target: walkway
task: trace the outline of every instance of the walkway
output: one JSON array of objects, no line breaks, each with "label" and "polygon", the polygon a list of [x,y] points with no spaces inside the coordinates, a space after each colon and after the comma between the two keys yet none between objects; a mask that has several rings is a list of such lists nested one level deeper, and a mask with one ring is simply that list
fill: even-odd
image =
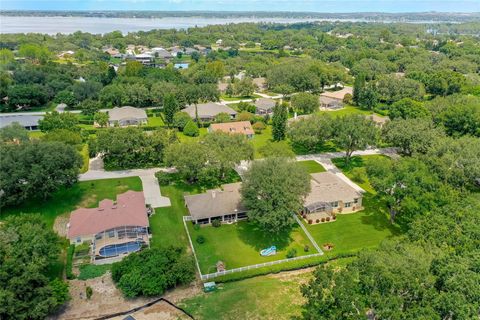
[{"label": "walkway", "polygon": [[[85,181],[131,177],[139,176],[141,180],[146,203],[150,205],[154,208],[171,206],[170,199],[161,195],[160,187],[157,179],[154,174],[159,171],[169,171],[172,169],[158,168],[151,168],[149,169],[138,169],[114,171],[105,171],[101,169],[87,171],[79,176],[79,181]],[[96,159],[92,159],[90,164],[95,163]]]},{"label": "walkway", "polygon": [[[332,153],[313,154],[297,156],[297,161],[302,161],[311,160],[315,161],[323,166],[325,170],[334,174],[358,191],[365,192],[363,189],[353,182],[346,176],[342,172],[341,170],[336,167],[332,161],[332,159],[337,158],[344,157],[346,153],[342,152],[330,152]],[[397,154],[395,148],[384,148],[382,149],[370,149],[358,151],[353,152],[352,156],[379,155],[385,155],[391,157],[395,157]]]}]

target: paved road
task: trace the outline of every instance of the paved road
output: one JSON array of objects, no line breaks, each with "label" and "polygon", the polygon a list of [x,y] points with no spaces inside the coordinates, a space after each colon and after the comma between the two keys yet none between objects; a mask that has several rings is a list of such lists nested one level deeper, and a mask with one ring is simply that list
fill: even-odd
[{"label": "paved road", "polygon": [[[332,153],[327,153],[306,155],[296,156],[297,161],[302,161],[311,160],[315,161],[323,166],[327,171],[332,173],[336,175],[341,179],[358,191],[365,192],[365,190],[353,182],[346,176],[342,172],[341,170],[336,167],[332,161],[333,158],[339,158],[345,156],[345,152],[330,152]],[[391,157],[397,156],[396,150],[393,148],[384,148],[382,149],[372,149],[357,151],[353,152],[353,156],[376,155],[382,154]]]},{"label": "paved road", "polygon": [[163,168],[152,168],[148,169],[138,169],[114,171],[94,170],[90,170],[78,176],[80,181],[85,181],[131,177],[139,176],[141,180],[146,203],[151,205],[154,208],[171,206],[170,199],[161,195],[160,187],[154,173],[163,170],[171,170]]}]

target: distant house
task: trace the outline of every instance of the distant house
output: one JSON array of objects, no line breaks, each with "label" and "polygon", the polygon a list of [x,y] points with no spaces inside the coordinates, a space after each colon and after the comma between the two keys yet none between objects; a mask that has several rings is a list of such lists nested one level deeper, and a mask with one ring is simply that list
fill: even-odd
[{"label": "distant house", "polygon": [[209,126],[208,131],[210,132],[214,132],[219,131],[231,134],[242,134],[247,136],[248,138],[252,138],[254,135],[254,131],[250,122],[248,121],[237,121],[239,122],[218,123],[214,123]]},{"label": "distant house", "polygon": [[362,193],[358,191],[333,173],[326,172],[311,174],[311,190],[304,201],[304,207],[302,211],[302,215],[304,219],[313,223],[318,223],[323,218],[331,217],[335,214],[342,213],[352,213],[363,209],[362,204]]},{"label": "distant house", "polygon": [[7,126],[15,122],[19,124],[26,129],[31,131],[38,130],[39,120],[43,119],[43,116],[29,115],[1,115],[0,113],[0,128],[6,127]]},{"label": "distant house", "polygon": [[148,232],[149,224],[148,215],[143,192],[128,191],[117,196],[117,201],[106,199],[100,201],[98,208],[81,208],[76,210],[71,213],[69,222],[67,226],[67,236],[71,244],[79,245],[85,242],[91,244],[91,255],[93,260],[97,262],[101,260],[114,258],[118,259],[132,252],[139,251],[143,247],[149,245],[149,236]]},{"label": "distant house", "polygon": [[126,106],[122,107],[116,107],[112,109],[108,112],[109,118],[109,125],[112,126],[116,125],[123,126],[137,125],[146,124],[148,120],[145,110],[139,108],[135,108],[130,106]]},{"label": "distant house", "polygon": [[221,39],[219,39],[215,42],[217,46],[222,46],[223,44],[223,40]]},{"label": "distant house", "polygon": [[222,113],[226,113],[230,115],[231,119],[235,119],[237,112],[228,106],[217,103],[211,102],[198,104],[195,109],[195,105],[190,105],[181,111],[188,113],[192,119],[196,119],[197,112],[200,120],[208,122],[213,121],[218,114]]},{"label": "distant house", "polygon": [[153,64],[154,60],[154,58],[152,54],[148,53],[142,53],[140,54],[134,55],[134,56],[130,58],[145,65],[149,66]]},{"label": "distant house", "polygon": [[272,99],[268,98],[258,98],[254,103],[254,104],[256,108],[256,114],[261,115],[272,114],[274,108],[276,104],[276,101]]},{"label": "distant house", "polygon": [[343,101],[345,97],[345,95],[349,94],[352,95],[353,93],[353,88],[351,87],[345,87],[340,90],[334,91],[327,91],[320,94],[320,99],[319,97],[320,104],[320,108],[326,110],[330,110],[343,108]]},{"label": "distant house", "polygon": [[190,214],[193,223],[198,224],[209,224],[214,220],[219,220],[223,222],[233,222],[247,218],[246,210],[241,201],[241,193],[240,195],[241,182],[223,185],[222,189],[207,190],[205,193],[193,195],[188,195],[184,197],[186,206]]},{"label": "distant house", "polygon": [[113,57],[114,57],[120,54],[119,50],[115,48],[111,47],[107,48],[104,48],[103,51]]},{"label": "distant house", "polygon": [[173,55],[168,51],[162,48],[153,48],[152,51],[152,56],[160,58],[167,60],[172,59],[173,57]]}]

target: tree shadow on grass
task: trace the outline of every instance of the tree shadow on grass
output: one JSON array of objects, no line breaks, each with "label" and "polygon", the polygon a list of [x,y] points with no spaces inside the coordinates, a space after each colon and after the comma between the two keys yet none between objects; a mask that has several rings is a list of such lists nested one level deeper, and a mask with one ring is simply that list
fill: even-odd
[{"label": "tree shadow on grass", "polygon": [[363,197],[363,205],[366,209],[365,208],[364,214],[361,218],[362,224],[372,225],[376,230],[381,231],[388,229],[392,234],[392,236],[398,236],[404,232],[402,226],[395,223],[394,224],[390,223],[389,218],[388,212],[386,207],[386,203],[377,196],[367,193]]},{"label": "tree shadow on grass", "polygon": [[239,238],[240,240],[245,243],[259,251],[267,248],[272,246],[276,246],[279,251],[286,249],[290,245],[293,240],[291,236],[292,229],[283,232],[278,234],[269,233],[260,228],[257,224],[250,222],[240,222],[237,227]]}]

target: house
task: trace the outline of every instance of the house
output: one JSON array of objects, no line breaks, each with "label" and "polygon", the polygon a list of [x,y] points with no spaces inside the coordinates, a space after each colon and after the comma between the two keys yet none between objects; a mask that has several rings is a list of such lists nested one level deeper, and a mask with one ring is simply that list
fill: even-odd
[{"label": "house", "polygon": [[304,201],[304,207],[302,211],[303,218],[310,223],[318,223],[327,218],[333,218],[335,214],[346,213],[352,213],[363,209],[362,204],[362,193],[358,191],[336,175],[329,172],[311,174],[311,190]]},{"label": "house", "polygon": [[237,121],[239,122],[219,123],[214,123],[209,126],[208,131],[210,132],[214,132],[219,131],[231,134],[243,134],[247,136],[248,138],[252,138],[254,135],[254,131],[250,122],[248,121]]},{"label": "house", "polygon": [[261,115],[272,114],[274,108],[276,104],[276,101],[272,99],[268,98],[258,98],[254,103],[254,104],[256,108],[256,112],[254,112],[258,115]]},{"label": "house", "polygon": [[207,192],[201,194],[187,195],[184,197],[186,206],[190,214],[193,223],[198,224],[210,224],[214,220],[219,220],[223,222],[233,222],[247,218],[246,210],[241,201],[241,193],[240,195],[241,182],[223,185],[222,189],[207,190]]},{"label": "house", "polygon": [[142,54],[137,54],[129,58],[144,64],[143,65],[149,66],[153,64],[154,60],[154,58],[152,54],[148,53],[140,53]]},{"label": "house", "polygon": [[139,251],[143,247],[149,245],[149,232],[148,234],[149,223],[147,209],[143,192],[128,191],[118,195],[116,201],[109,199],[101,200],[97,208],[83,208],[77,209],[71,213],[69,222],[67,226],[67,236],[71,244],[79,245],[85,242],[92,244],[91,251],[92,261],[97,262],[106,259],[118,259],[132,252]]},{"label": "house", "polygon": [[267,88],[266,79],[263,77],[256,77],[258,78],[253,78],[252,81],[255,84],[259,91],[265,91]]},{"label": "house", "polygon": [[139,108],[135,108],[130,106],[126,106],[122,107],[116,107],[112,109],[108,112],[109,118],[109,125],[112,126],[117,125],[122,126],[137,125],[146,124],[148,120],[145,110]]},{"label": "house", "polygon": [[153,48],[152,50],[152,54],[154,57],[163,59],[168,60],[173,58],[173,55],[168,51],[162,48]]},{"label": "house", "polygon": [[211,102],[198,104],[195,109],[195,105],[190,105],[181,111],[188,113],[192,119],[196,119],[196,116],[198,112],[198,118],[202,121],[208,122],[214,120],[217,115],[221,113],[226,113],[230,115],[231,119],[235,119],[237,112],[228,106],[217,103]]},{"label": "house", "polygon": [[221,39],[219,39],[215,42],[217,46],[222,46],[223,42],[223,40]]},{"label": "house", "polygon": [[353,89],[354,88],[345,86],[345,87],[340,90],[334,91],[327,91],[320,94],[320,108],[324,110],[332,110],[339,109],[343,107],[343,101],[346,95],[348,94],[353,95]]},{"label": "house", "polygon": [[39,120],[43,119],[43,116],[31,115],[0,115],[0,128],[2,128],[10,125],[15,122],[19,124],[26,129],[31,131],[38,130]]}]

